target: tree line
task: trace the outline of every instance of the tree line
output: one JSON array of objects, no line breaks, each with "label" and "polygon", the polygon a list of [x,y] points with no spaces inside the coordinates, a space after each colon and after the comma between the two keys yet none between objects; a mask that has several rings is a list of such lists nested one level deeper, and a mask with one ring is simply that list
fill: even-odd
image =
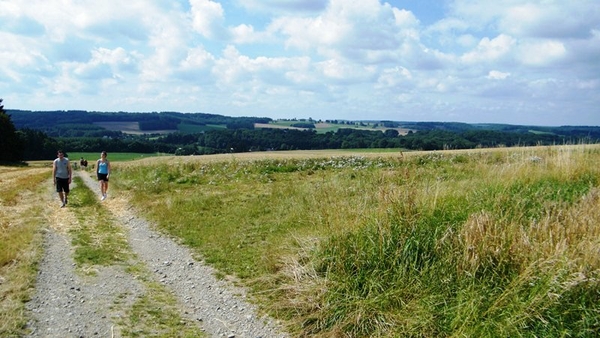
[{"label": "tree line", "polygon": [[[176,113],[150,115],[142,120],[150,128],[174,128],[183,118],[190,119],[188,123],[204,124],[208,121],[223,123],[224,127],[193,133],[175,132],[163,135],[157,134],[132,135],[104,129],[93,124],[94,114],[73,113],[71,121],[50,125],[60,129],[57,134],[51,134],[53,129],[15,128],[10,115],[5,112],[0,98],[0,132],[2,136],[0,151],[0,162],[11,162],[52,159],[59,148],[69,152],[99,152],[105,150],[110,152],[163,153],[179,155],[196,155],[238,152],[261,151],[377,148],[393,148],[407,150],[436,150],[545,145],[584,143],[598,143],[600,139],[600,127],[558,127],[541,129],[531,132],[532,127],[499,125],[477,126],[459,123],[439,123],[425,122],[412,124],[413,131],[401,136],[396,129],[380,130],[369,130],[341,127],[335,131],[320,133],[312,128],[306,130],[290,129],[255,129],[254,124],[258,120],[264,123],[269,121],[258,118],[232,118],[208,114],[197,117],[190,117]],[[121,119],[132,119],[137,114],[116,114]],[[398,126],[395,122],[383,120],[382,124]],[[43,119],[49,119],[53,114],[43,114]]]},{"label": "tree line", "polygon": [[274,129],[233,129],[213,130],[196,134],[173,133],[157,137],[143,136],[127,136],[116,138],[73,137],[65,138],[53,138],[40,131],[29,129],[17,131],[21,146],[14,149],[23,149],[22,160],[39,160],[52,158],[58,148],[72,152],[99,152],[103,150],[111,152],[162,153],[180,155],[197,155],[236,152],[292,150],[345,149],[374,148],[394,148],[408,150],[438,150],[522,146],[569,144],[584,142],[597,143],[598,139],[580,139],[548,134],[525,134],[496,131],[478,131],[454,132],[438,130],[420,131],[401,136],[394,129],[385,132],[342,128],[336,131],[320,134],[312,130]]}]

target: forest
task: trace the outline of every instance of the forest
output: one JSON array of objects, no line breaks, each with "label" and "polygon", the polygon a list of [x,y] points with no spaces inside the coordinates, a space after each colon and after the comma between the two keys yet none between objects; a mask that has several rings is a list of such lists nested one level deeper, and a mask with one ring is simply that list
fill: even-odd
[{"label": "forest", "polygon": [[[156,112],[147,113],[66,111],[39,111],[7,110],[2,112],[4,124],[12,123],[16,138],[12,148],[20,154],[12,156],[22,161],[52,159],[57,149],[73,152],[99,152],[103,150],[111,152],[164,153],[179,155],[196,155],[237,152],[291,150],[394,148],[405,150],[438,150],[588,143],[598,143],[600,139],[600,126],[566,126],[554,127],[495,124],[474,124],[451,122],[352,121],[328,120],[324,122],[335,127],[323,133],[314,128],[315,123],[322,122],[311,119],[292,120],[289,125],[297,128],[257,128],[256,125],[269,125],[275,122],[269,117],[232,117],[203,113]],[[139,130],[134,134],[104,127],[107,122],[115,125],[133,123]],[[409,131],[403,135],[398,132],[398,127]]]}]

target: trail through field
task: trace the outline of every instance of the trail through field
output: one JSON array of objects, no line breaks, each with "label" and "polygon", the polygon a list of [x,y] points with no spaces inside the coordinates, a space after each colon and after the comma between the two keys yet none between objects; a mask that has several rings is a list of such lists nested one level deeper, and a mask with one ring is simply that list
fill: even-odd
[{"label": "trail through field", "polygon": [[[71,205],[61,209],[52,185],[48,184],[48,194],[42,198],[47,211],[47,226],[44,242],[44,254],[40,264],[35,294],[26,307],[32,312],[32,319],[29,323],[30,337],[78,337],[167,336],[193,336],[194,331],[209,337],[288,337],[274,320],[258,314],[257,308],[249,302],[243,290],[216,278],[213,270],[189,250],[172,239],[152,229],[151,224],[136,215],[125,196],[110,195],[100,204],[112,215],[106,222],[114,222],[127,241],[133,257],[125,264],[116,264],[108,266],[93,266],[92,271],[82,271],[74,262],[71,230],[77,229],[81,224]],[[86,171],[76,171],[75,175],[81,177],[84,183],[94,192],[98,192],[98,183]],[[165,324],[169,318],[161,314],[172,313],[179,319],[175,324]],[[154,321],[143,318],[145,313],[155,313]],[[73,184],[72,189],[83,189]],[[156,297],[163,292],[166,296]]]}]

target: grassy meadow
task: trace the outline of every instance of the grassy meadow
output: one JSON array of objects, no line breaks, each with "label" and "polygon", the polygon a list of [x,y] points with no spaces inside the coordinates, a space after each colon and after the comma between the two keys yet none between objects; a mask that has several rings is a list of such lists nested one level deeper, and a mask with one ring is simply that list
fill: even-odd
[{"label": "grassy meadow", "polygon": [[261,308],[285,322],[294,336],[340,337],[594,337],[600,329],[600,148],[596,145],[565,146],[419,153],[349,153],[305,152],[158,158],[114,164],[110,194],[126,194],[136,208],[165,231],[193,248],[224,276],[248,287]]},{"label": "grassy meadow", "polygon": [[[109,153],[113,166],[109,196],[122,195],[143,215],[156,223],[160,230],[178,238],[218,269],[222,277],[245,286],[262,309],[285,323],[294,337],[594,337],[600,329],[600,148],[597,144],[547,147],[486,149],[436,152],[318,151],[271,152],[180,157]],[[57,216],[45,210],[51,169],[34,164],[27,167],[0,167],[0,336],[22,336],[27,317],[24,304],[30,298],[42,247],[42,234]],[[133,256],[121,234],[124,230],[96,200],[94,191],[74,188],[69,202],[74,224],[70,231],[77,266],[88,273],[103,265],[122,265],[152,290],[132,306],[124,308],[123,323],[126,336],[142,335],[159,327],[167,335],[182,331],[175,303]],[[86,156],[91,165],[100,154],[68,154],[74,161]],[[158,306],[164,307],[162,312],[152,312]],[[74,184],[85,187],[79,179]]]}]

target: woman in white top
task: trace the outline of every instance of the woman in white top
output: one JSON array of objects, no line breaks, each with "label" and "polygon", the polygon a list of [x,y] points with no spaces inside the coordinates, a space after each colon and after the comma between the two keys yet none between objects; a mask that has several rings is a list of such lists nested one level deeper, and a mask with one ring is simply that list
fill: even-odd
[{"label": "woman in white top", "polygon": [[100,182],[101,200],[105,200],[107,196],[108,184],[111,168],[110,163],[107,159],[107,152],[102,150],[101,157],[97,162],[96,168],[98,181]]}]

